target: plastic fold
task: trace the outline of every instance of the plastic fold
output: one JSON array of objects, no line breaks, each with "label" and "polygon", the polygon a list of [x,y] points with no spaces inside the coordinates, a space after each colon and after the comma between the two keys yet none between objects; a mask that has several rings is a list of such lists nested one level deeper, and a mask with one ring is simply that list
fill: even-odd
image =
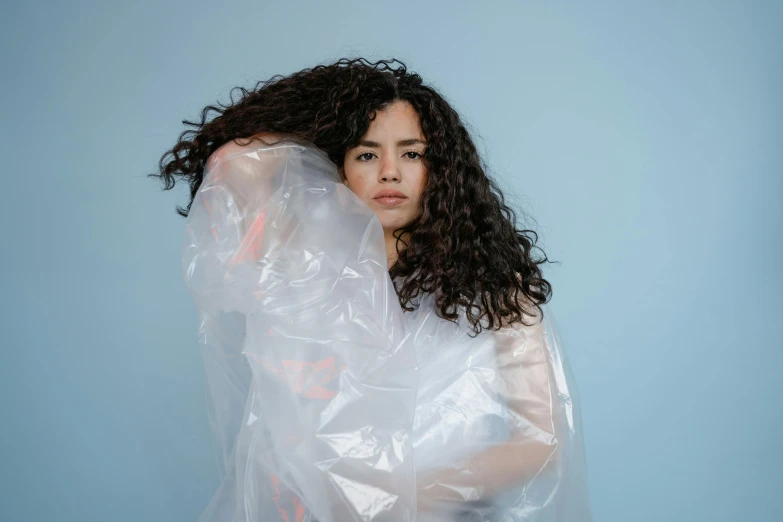
[{"label": "plastic fold", "polygon": [[495,331],[484,331],[474,337],[463,310],[456,324],[436,316],[432,295],[421,295],[413,312],[403,312],[388,271],[382,226],[375,213],[342,183],[336,167],[317,147],[290,142],[271,145],[255,142],[245,146],[229,143],[211,156],[188,217],[182,259],[185,281],[199,314],[199,337],[208,385],[210,420],[218,451],[219,487],[199,522],[498,521],[591,521],[576,391],[549,306],[544,306],[544,315]]}]

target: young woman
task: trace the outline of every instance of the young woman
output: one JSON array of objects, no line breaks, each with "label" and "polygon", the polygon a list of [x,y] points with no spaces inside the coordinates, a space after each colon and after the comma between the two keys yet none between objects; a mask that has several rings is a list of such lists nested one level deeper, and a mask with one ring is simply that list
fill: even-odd
[{"label": "young woman", "polygon": [[438,520],[590,521],[577,400],[547,303],[552,289],[540,270],[547,256],[534,257],[536,233],[516,228],[516,216],[486,172],[470,136],[456,112],[438,92],[396,60],[372,63],[360,59],[340,61],[260,83],[227,106],[208,106],[161,161],[159,176],[170,189],[180,177],[191,185],[191,203],[177,211],[189,220],[183,261],[188,285],[200,309],[205,360],[214,401],[212,415],[224,453],[223,484],[201,520]]}]

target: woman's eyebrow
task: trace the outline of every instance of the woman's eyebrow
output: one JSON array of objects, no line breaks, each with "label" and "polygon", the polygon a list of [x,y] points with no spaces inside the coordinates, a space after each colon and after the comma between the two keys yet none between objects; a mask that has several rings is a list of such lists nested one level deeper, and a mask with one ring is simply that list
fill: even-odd
[{"label": "woman's eyebrow", "polygon": [[[396,146],[408,146],[417,144],[426,145],[424,141],[416,138],[411,138],[398,141]],[[357,144],[360,146],[375,148],[380,148],[381,144],[377,142],[368,140],[362,140]]]}]

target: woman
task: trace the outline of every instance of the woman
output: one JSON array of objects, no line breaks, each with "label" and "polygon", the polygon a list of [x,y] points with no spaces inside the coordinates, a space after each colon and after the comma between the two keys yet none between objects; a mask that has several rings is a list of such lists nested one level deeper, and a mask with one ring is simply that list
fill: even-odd
[{"label": "woman", "polygon": [[[209,107],[161,160],[159,175],[170,189],[178,176],[190,182],[191,202],[178,212],[189,219],[185,259],[186,277],[212,341],[201,339],[213,395],[235,388],[233,406],[223,399],[213,412],[224,453],[223,484],[202,520],[544,520],[590,520],[577,409],[552,321],[543,312],[552,290],[539,268],[548,259],[534,257],[536,233],[515,227],[515,215],[486,173],[468,132],[444,98],[398,61],[369,62],[356,58],[262,82],[229,106]],[[226,311],[243,315],[244,327],[233,323]],[[230,331],[241,341],[215,343],[214,338],[231,338]],[[242,354],[228,368],[226,353]],[[339,182],[355,197],[346,199]],[[206,122],[210,109],[219,115]]]}]

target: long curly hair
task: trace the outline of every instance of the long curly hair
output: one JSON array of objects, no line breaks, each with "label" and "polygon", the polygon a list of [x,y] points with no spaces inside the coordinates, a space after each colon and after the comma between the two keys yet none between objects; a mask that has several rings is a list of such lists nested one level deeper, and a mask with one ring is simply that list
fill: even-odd
[{"label": "long curly hair", "polygon": [[[181,133],[176,144],[160,158],[159,172],[148,176],[162,179],[165,191],[174,187],[177,177],[189,182],[191,198],[186,208],[177,207],[177,213],[186,218],[202,181],[207,158],[223,144],[265,132],[290,135],[311,143],[323,151],[341,168],[346,150],[358,144],[377,112],[396,100],[406,101],[417,111],[427,144],[424,156],[427,178],[419,219],[396,231],[398,258],[389,270],[403,310],[412,311],[418,295],[429,292],[435,299],[437,315],[455,323],[461,306],[476,335],[484,329],[499,329],[517,322],[528,325],[523,316],[543,317],[542,305],[551,298],[552,287],[542,274],[540,264],[551,262],[536,244],[538,237],[535,231],[517,228],[515,211],[507,205],[497,184],[487,176],[485,165],[458,114],[441,95],[397,59],[370,62],[363,58],[342,59],[334,63],[305,69],[288,76],[276,75],[250,89],[236,87],[230,91],[231,104],[204,107],[200,122],[182,121],[192,128]],[[242,95],[234,102],[234,89],[239,89]],[[209,120],[210,111],[218,114]]]}]

